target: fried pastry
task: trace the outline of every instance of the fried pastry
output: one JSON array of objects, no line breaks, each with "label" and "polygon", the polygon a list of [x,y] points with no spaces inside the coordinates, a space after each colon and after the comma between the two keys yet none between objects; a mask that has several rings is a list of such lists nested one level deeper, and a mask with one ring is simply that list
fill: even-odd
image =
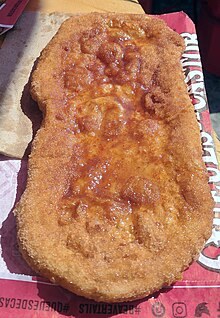
[{"label": "fried pastry", "polygon": [[31,93],[44,115],[44,120],[33,142],[29,163],[27,187],[15,211],[17,222],[19,247],[29,265],[41,275],[75,293],[99,301],[113,302],[140,299],[181,278],[182,273],[197,256],[211,232],[213,202],[208,184],[207,172],[203,162],[199,128],[191,101],[187,92],[180,60],[184,47],[183,39],[158,18],[145,15],[91,13],[70,18],[62,24],[61,28],[42,53],[32,77]]}]

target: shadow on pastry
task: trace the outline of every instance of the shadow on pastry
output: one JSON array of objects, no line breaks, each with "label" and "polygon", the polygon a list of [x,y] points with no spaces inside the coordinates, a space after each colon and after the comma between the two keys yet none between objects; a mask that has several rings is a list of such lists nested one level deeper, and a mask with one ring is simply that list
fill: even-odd
[{"label": "shadow on pastry", "polygon": [[42,120],[42,113],[39,109],[36,102],[33,100],[30,93],[31,77],[36,65],[36,61],[32,70],[28,81],[24,87],[22,94],[21,101],[21,108],[24,114],[28,117],[31,122],[32,126],[32,139],[27,146],[24,155],[22,159],[27,159],[27,158],[31,151],[31,145],[37,131],[40,127]]},{"label": "shadow on pastry", "polygon": [[24,190],[26,184],[27,170],[27,161],[23,160],[19,171],[17,175],[17,192],[13,208],[12,209],[5,220],[2,224],[0,231],[0,241],[2,252],[2,257],[5,263],[8,272],[12,274],[35,275],[35,273],[27,264],[24,260],[18,249],[17,236],[16,224],[15,217],[12,211],[13,211],[15,205],[19,200]]}]

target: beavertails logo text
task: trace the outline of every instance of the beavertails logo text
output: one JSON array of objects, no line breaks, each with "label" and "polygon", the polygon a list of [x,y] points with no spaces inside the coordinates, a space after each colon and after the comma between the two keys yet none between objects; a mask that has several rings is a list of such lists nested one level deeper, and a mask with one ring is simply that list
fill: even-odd
[{"label": "beavertails logo text", "polygon": [[211,237],[207,242],[204,249],[200,255],[198,262],[203,266],[210,270],[220,272],[220,257],[219,253],[220,243],[220,172],[218,169],[218,164],[213,145],[213,141],[209,122],[207,122],[208,114],[208,108],[204,85],[204,81],[201,64],[197,38],[196,34],[182,33],[181,36],[185,39],[186,48],[181,60],[185,74],[185,81],[188,87],[188,91],[194,105],[198,121],[200,127],[203,149],[203,159],[209,173],[209,182],[213,198],[215,202],[215,207],[213,213],[213,229]]}]

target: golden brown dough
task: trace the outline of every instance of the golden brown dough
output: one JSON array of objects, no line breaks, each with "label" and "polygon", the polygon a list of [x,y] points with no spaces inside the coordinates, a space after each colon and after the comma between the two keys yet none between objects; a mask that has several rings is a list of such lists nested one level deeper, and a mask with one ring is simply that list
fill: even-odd
[{"label": "golden brown dough", "polygon": [[203,162],[199,130],[192,104],[188,96],[179,59],[184,49],[183,41],[180,36],[166,26],[160,19],[143,15],[103,14],[91,14],[71,18],[64,22],[57,34],[41,54],[37,67],[33,74],[31,92],[44,114],[44,121],[34,140],[29,163],[29,171],[27,187],[16,209],[19,243],[22,254],[32,268],[44,276],[77,294],[100,301],[116,302],[141,298],[180,278],[183,271],[197,256],[210,234],[211,228],[213,202],[211,198],[205,166]]}]

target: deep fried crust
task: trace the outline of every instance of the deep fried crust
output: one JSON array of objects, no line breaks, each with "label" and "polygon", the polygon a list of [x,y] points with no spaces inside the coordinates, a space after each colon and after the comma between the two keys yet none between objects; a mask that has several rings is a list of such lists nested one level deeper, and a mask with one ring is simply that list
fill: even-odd
[{"label": "deep fried crust", "polygon": [[183,39],[158,19],[144,15],[98,14],[94,13],[71,18],[64,22],[57,34],[41,54],[37,67],[33,74],[31,92],[44,114],[44,121],[34,141],[29,163],[29,173],[27,187],[16,209],[20,250],[30,266],[44,276],[77,294],[100,301],[114,302],[141,298],[180,278],[183,271],[197,256],[210,234],[211,228],[213,203],[207,181],[207,173],[203,162],[199,130],[193,108],[184,83],[182,70],[179,60],[184,48]]}]

